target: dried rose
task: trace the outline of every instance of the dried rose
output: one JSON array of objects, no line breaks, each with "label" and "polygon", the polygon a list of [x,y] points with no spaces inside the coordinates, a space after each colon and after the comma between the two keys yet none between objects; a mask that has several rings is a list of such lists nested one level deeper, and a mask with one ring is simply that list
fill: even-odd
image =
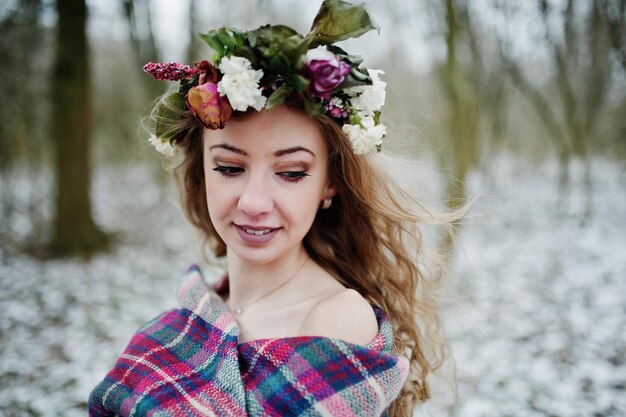
[{"label": "dried rose", "polygon": [[232,108],[226,97],[221,97],[217,89],[217,84],[212,82],[206,82],[206,83],[193,87],[189,91],[187,95],[187,105],[201,124],[207,128],[212,130],[224,128],[225,122],[232,116]]},{"label": "dried rose", "polygon": [[340,60],[336,55],[331,52],[321,48],[307,50],[306,59],[306,63],[304,69],[304,74],[310,81],[310,88],[314,95],[327,99],[330,98],[330,92],[341,84],[350,70],[350,66],[346,63]]},{"label": "dried rose", "polygon": [[194,64],[200,73],[199,80],[199,84],[203,84],[207,82],[217,83],[219,80],[219,76],[215,67],[207,60],[202,60],[204,61],[199,61]]}]

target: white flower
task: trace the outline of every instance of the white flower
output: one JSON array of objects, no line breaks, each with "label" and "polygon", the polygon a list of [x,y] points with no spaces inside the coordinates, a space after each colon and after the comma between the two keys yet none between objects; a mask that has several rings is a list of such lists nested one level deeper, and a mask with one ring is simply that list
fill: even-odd
[{"label": "white flower", "polygon": [[358,155],[365,154],[369,152],[377,150],[377,146],[382,144],[382,140],[386,133],[386,126],[382,124],[376,125],[372,116],[364,116],[359,125],[344,124],[342,127],[343,132],[347,135],[351,143],[354,153]]},{"label": "white flower", "polygon": [[164,142],[153,133],[151,133],[149,140],[150,144],[153,145],[158,152],[167,157],[171,157],[175,155],[177,149],[168,141]]},{"label": "white flower", "polygon": [[367,116],[373,116],[375,111],[380,110],[385,103],[386,95],[385,90],[387,83],[380,79],[379,74],[384,74],[384,71],[378,70],[366,69],[372,79],[372,85],[359,86],[348,88],[344,91],[352,97],[351,100],[352,107]]},{"label": "white flower", "polygon": [[333,97],[330,101],[334,107],[339,107],[337,108],[343,109],[345,108],[345,104],[343,100],[341,98],[337,97]]},{"label": "white flower", "polygon": [[224,57],[220,62],[218,68],[223,75],[221,81],[217,84],[217,89],[221,96],[227,96],[231,106],[234,110],[241,111],[246,111],[248,107],[252,107],[258,111],[262,109],[266,102],[266,97],[262,96],[262,91],[259,87],[259,82],[263,75],[262,70],[252,70],[251,63],[248,59],[236,56],[231,57]]}]

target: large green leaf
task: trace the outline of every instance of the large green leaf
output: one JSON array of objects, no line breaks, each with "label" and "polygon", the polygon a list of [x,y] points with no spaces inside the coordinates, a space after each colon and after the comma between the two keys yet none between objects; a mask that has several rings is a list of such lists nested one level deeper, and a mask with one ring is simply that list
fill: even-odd
[{"label": "large green leaf", "polygon": [[180,115],[186,108],[184,97],[178,93],[172,93],[160,102],[158,104],[155,110],[155,135],[164,141],[169,141],[176,132],[172,128],[180,119]]},{"label": "large green leaf", "polygon": [[272,69],[279,73],[292,72],[301,68],[304,61],[302,57],[306,52],[311,41],[306,39],[290,27],[280,25],[274,26],[266,25],[248,33],[248,41],[251,47],[261,52]]},{"label": "large green leaf", "polygon": [[273,26],[269,25],[265,25],[255,30],[248,32],[248,41],[253,48],[258,47],[268,47],[272,45],[280,44],[290,37],[298,34],[295,30],[287,26],[281,25],[277,25]]},{"label": "large green leaf", "polygon": [[313,38],[312,46],[331,44],[346,39],[358,37],[367,32],[373,29],[379,30],[378,26],[372,21],[364,7],[359,5],[355,5],[339,0],[325,0],[313,22],[309,36]]}]

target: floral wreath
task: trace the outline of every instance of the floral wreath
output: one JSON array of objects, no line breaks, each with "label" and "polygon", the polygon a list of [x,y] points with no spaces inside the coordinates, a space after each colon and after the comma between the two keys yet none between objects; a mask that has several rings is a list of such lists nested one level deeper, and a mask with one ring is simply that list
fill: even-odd
[{"label": "floral wreath", "polygon": [[384,103],[386,83],[378,78],[383,71],[363,68],[361,56],[350,55],[333,43],[360,36],[373,29],[378,29],[362,6],[350,4],[341,0],[324,0],[308,34],[304,36],[289,27],[281,25],[266,25],[247,33],[227,26],[198,36],[215,51],[210,61],[195,62],[194,67],[177,63],[147,63],[143,70],[158,80],[180,81],[179,90],[164,97],[154,108],[155,129],[149,140],[157,150],[168,157],[174,155],[178,132],[172,130],[185,110],[191,111],[199,123],[209,129],[222,129],[234,111],[245,112],[251,107],[258,111],[280,105],[291,95],[302,101],[306,113],[312,117],[325,114],[341,125],[356,155],[380,150],[387,128],[379,122],[380,110]]}]

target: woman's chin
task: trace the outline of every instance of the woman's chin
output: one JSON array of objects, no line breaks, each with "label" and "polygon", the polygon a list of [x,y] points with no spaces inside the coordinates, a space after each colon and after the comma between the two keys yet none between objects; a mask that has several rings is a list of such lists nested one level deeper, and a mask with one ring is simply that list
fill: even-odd
[{"label": "woman's chin", "polygon": [[228,248],[229,258],[233,255],[245,264],[261,266],[259,265],[267,265],[287,259],[294,254],[299,252],[300,245],[290,246],[282,245],[277,241],[268,244],[260,245],[254,245],[242,244],[240,241],[230,245],[226,243]]}]

